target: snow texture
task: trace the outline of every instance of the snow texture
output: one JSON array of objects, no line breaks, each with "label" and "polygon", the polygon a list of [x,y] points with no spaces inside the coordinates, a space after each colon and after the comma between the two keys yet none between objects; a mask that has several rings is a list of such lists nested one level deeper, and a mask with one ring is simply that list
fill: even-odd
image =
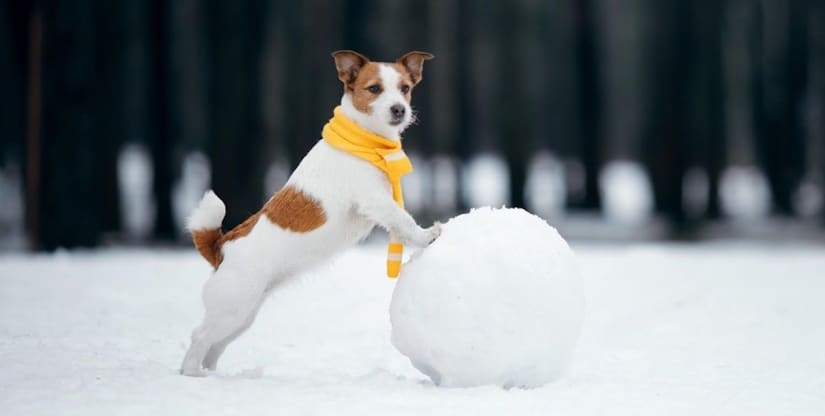
[{"label": "snow texture", "polygon": [[817,245],[719,243],[696,245],[574,245],[587,300],[587,313],[573,364],[562,379],[532,390],[485,387],[450,389],[436,387],[391,346],[388,310],[395,281],[384,278],[385,245],[380,244],[352,250],[293,284],[275,290],[250,331],[229,347],[216,373],[206,378],[183,377],[177,373],[192,329],[202,317],[201,288],[211,269],[194,250],[63,252],[47,255],[0,254],[0,414],[5,416],[102,415],[412,415],[435,414],[470,415],[631,415],[635,416],[758,415],[822,416],[825,410],[825,247]]},{"label": "snow texture", "polygon": [[225,205],[213,191],[209,190],[204,195],[197,208],[187,220],[187,230],[205,230],[220,228],[225,214]]},{"label": "snow texture", "polygon": [[520,209],[500,209],[482,208],[454,218],[442,227],[442,235],[403,267],[391,302],[392,343],[437,385],[448,387],[465,387],[485,385],[536,387],[558,378],[570,362],[580,330],[584,309],[584,301],[579,273],[571,250],[557,231],[540,218]]}]

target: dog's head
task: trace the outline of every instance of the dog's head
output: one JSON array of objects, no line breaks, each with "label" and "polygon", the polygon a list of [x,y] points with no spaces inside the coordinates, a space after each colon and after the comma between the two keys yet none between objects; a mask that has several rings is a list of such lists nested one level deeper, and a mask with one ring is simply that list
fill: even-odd
[{"label": "dog's head", "polygon": [[354,51],[346,50],[332,53],[339,76],[344,85],[344,95],[342,99],[342,110],[346,116],[352,119],[362,127],[379,135],[392,139],[398,139],[402,131],[413,122],[415,118],[410,103],[413,88],[421,81],[424,61],[432,59],[433,55],[425,52],[413,51],[402,56],[395,63],[372,62],[366,57]]}]

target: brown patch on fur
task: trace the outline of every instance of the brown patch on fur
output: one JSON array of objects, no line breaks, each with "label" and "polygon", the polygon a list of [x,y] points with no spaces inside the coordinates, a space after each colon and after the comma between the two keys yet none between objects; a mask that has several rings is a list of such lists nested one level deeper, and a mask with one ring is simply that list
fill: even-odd
[{"label": "brown patch on fur", "polygon": [[196,230],[192,231],[192,237],[195,247],[199,252],[216,270],[222,260],[222,256],[221,247],[223,243],[221,230],[218,227],[217,229],[205,230]]},{"label": "brown patch on fur", "polygon": [[340,50],[332,53],[336,66],[339,79],[346,85],[355,81],[362,67],[368,63],[369,63],[369,59],[363,55],[351,50]]},{"label": "brown patch on fur", "polygon": [[[407,102],[411,103],[412,91],[416,84],[412,79],[406,67],[397,62],[392,65],[400,75],[400,79],[397,86],[399,90],[404,96]],[[408,86],[408,90],[405,94],[402,89],[404,86]]]},{"label": "brown patch on fur", "polygon": [[222,247],[225,243],[242,237],[248,234],[257,222],[261,213],[256,213],[251,216],[242,223],[232,229],[229,233],[224,234],[220,228],[196,230],[192,231],[192,237],[195,247],[204,258],[217,270],[223,259]]},{"label": "brown patch on fur", "polygon": [[249,234],[257,223],[261,215],[266,215],[271,222],[285,229],[295,232],[308,232],[318,228],[326,222],[326,215],[318,201],[295,187],[288,186],[276,193],[264,206],[260,211],[254,214],[225,234],[219,228],[207,230],[198,230],[192,231],[193,242],[199,252],[216,270],[223,261],[222,246],[227,242],[239,239]]},{"label": "brown patch on fur", "polygon": [[238,225],[222,236],[221,242],[222,244],[228,241],[236,240],[249,234],[254,226],[257,222],[260,216],[260,211],[248,217],[245,221]]},{"label": "brown patch on fur", "polygon": [[[370,104],[380,96],[386,86],[383,85],[380,75],[380,67],[378,63],[369,62],[361,68],[356,79],[352,82],[345,84],[345,88],[352,96],[353,106],[359,111],[367,114],[371,113]],[[376,95],[368,89],[376,84],[381,89]]]},{"label": "brown patch on fur", "polygon": [[295,232],[308,232],[318,228],[326,222],[326,214],[318,201],[300,190],[292,186],[287,186],[274,195],[261,210],[271,222],[285,229]]},{"label": "brown patch on fur", "polygon": [[[370,104],[383,92],[384,87],[381,82],[378,64],[370,62],[368,58],[354,51],[348,50],[341,50],[333,53],[332,55],[335,61],[338,76],[344,85],[346,91],[352,95],[353,105],[358,111],[368,114],[371,112]],[[379,90],[377,94],[369,91],[369,88],[375,85],[379,86]]]}]

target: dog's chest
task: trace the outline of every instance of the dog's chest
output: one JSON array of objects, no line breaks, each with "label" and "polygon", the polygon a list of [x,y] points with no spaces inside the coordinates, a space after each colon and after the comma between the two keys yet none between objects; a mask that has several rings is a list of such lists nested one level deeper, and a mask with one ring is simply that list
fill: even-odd
[{"label": "dog's chest", "polygon": [[351,205],[365,198],[373,198],[377,196],[391,196],[392,192],[391,186],[384,172],[369,163],[334,148],[322,140],[317,143],[310,151],[295,170],[290,178],[289,183],[297,186],[320,199],[324,206],[328,206],[333,210],[348,211]]},{"label": "dog's chest", "polygon": [[356,207],[365,200],[378,197],[389,198],[392,193],[391,186],[384,173],[368,163],[333,148],[323,141],[319,141],[301,162],[291,177],[289,183],[297,186],[319,200],[327,216],[327,224],[317,231],[329,232],[339,236],[348,242],[356,241],[366,235],[375,225],[356,212]]}]

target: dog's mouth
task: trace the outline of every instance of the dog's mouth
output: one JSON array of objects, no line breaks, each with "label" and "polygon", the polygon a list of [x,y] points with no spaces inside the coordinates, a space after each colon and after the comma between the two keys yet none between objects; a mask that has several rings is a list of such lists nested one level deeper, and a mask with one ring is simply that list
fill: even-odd
[{"label": "dog's mouth", "polygon": [[403,123],[404,119],[402,118],[396,119],[394,118],[390,120],[389,124],[394,127],[399,125]]}]

